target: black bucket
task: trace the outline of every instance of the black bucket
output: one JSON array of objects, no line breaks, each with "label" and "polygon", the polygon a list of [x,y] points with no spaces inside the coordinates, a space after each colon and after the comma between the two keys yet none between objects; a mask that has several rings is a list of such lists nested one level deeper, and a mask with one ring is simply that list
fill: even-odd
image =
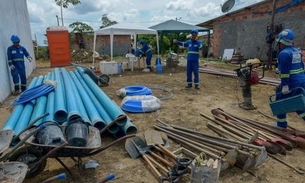
[{"label": "black bucket", "polygon": [[71,120],[65,130],[65,134],[68,141],[68,144],[71,146],[85,147],[87,145],[87,141],[88,137],[89,129],[85,122],[80,118],[75,119]]},{"label": "black bucket", "polygon": [[37,142],[40,144],[49,145],[60,145],[67,141],[65,139],[65,138],[61,129],[58,125],[57,123],[53,122],[47,122],[42,124],[42,125],[46,125],[46,128],[37,132],[35,137]]}]

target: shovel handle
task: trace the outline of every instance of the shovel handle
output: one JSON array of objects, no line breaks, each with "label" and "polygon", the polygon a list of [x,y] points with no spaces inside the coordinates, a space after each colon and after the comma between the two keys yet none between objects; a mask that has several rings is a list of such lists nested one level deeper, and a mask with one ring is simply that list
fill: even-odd
[{"label": "shovel handle", "polygon": [[148,152],[155,158],[156,158],[162,162],[163,163],[170,167],[171,167],[175,166],[173,164],[169,162],[165,159],[153,152],[149,150]]},{"label": "shovel handle", "polygon": [[169,156],[174,159],[177,159],[177,155],[176,155],[170,151],[166,148],[159,144],[157,144],[157,148],[158,147]]},{"label": "shovel handle", "polygon": [[295,167],[290,164],[289,164],[286,162],[275,156],[268,153],[268,157],[269,156],[285,165],[293,169],[297,172],[301,174],[304,174],[305,172],[305,171],[304,171],[299,168]]},{"label": "shovel handle", "polygon": [[142,156],[146,163],[147,163],[154,173],[158,178],[162,177],[162,176],[159,171],[155,168],[151,162],[145,154],[142,154]]},{"label": "shovel handle", "polygon": [[154,164],[161,170],[165,173],[167,174],[168,172],[168,170],[163,166],[152,158],[151,156],[147,155],[146,155],[149,160]]}]

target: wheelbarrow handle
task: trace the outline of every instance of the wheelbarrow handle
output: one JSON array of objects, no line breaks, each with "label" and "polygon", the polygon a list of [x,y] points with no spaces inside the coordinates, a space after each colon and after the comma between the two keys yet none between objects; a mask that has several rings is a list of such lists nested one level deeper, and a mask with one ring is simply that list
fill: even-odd
[{"label": "wheelbarrow handle", "polygon": [[115,174],[113,173],[110,174],[105,177],[106,178],[101,179],[95,183],[104,183],[109,181],[110,180],[111,180],[115,178]]},{"label": "wheelbarrow handle", "polygon": [[6,154],[2,157],[1,156],[0,161],[5,161],[9,159],[22,144],[34,134],[41,130],[45,129],[46,127],[45,125],[41,125],[40,127],[35,129],[35,130],[32,131],[28,134],[15,146],[11,149],[11,151]]},{"label": "wheelbarrow handle", "polygon": [[62,180],[66,178],[66,174],[64,173],[62,173],[60,174],[47,179],[40,183],[47,183],[51,182],[55,180]]}]

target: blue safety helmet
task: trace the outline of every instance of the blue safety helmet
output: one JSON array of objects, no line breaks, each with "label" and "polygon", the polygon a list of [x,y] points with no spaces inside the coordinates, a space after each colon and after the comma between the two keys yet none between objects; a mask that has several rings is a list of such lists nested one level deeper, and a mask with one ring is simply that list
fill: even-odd
[{"label": "blue safety helmet", "polygon": [[275,40],[278,42],[288,46],[291,46],[293,42],[294,38],[294,32],[290,29],[285,29],[278,34],[278,38]]},{"label": "blue safety helmet", "polygon": [[196,29],[192,29],[191,32],[191,34],[198,34],[198,30]]},{"label": "blue safety helmet", "polygon": [[18,36],[16,35],[12,35],[10,40],[14,43],[16,43],[20,42],[20,40]]},{"label": "blue safety helmet", "polygon": [[139,39],[139,44],[143,45],[145,41],[141,39],[140,41]]}]

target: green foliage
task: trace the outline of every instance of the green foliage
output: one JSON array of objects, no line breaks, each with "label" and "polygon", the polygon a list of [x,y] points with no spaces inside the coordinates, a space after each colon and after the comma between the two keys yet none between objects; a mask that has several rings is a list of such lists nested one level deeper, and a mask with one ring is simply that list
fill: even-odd
[{"label": "green foliage", "polygon": [[104,14],[101,19],[102,21],[102,26],[100,26],[100,29],[113,25],[118,23],[115,21],[111,21],[107,16],[109,15],[105,14]]},{"label": "green foliage", "polygon": [[48,47],[46,46],[40,46],[39,45],[38,50],[36,46],[34,46],[35,58],[35,60],[45,60],[43,61],[49,60],[49,54]]},{"label": "green foliage", "polygon": [[70,4],[74,5],[81,4],[80,0],[55,0],[55,1],[58,6],[62,6],[64,8],[68,8],[69,7],[69,3]]},{"label": "green foliage", "polygon": [[89,32],[93,32],[94,30],[92,27],[85,23],[83,23],[78,21],[73,23],[72,23],[68,26],[73,29],[71,32],[76,32],[80,33]]}]

